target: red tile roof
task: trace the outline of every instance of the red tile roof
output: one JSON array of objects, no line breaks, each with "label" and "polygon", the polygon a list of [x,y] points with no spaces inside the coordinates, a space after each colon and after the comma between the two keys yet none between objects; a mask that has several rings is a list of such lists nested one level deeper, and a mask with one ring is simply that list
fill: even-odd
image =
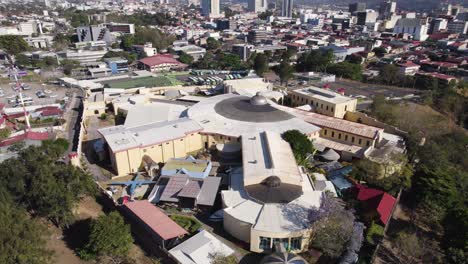
[{"label": "red tile roof", "polygon": [[407,62],[401,63],[396,64],[399,66],[404,67],[419,67],[421,66],[410,61]]},{"label": "red tile roof", "polygon": [[144,58],[138,61],[140,62],[151,67],[152,66],[154,66],[162,64],[172,64],[176,65],[180,67],[184,67],[188,65],[182,63],[178,61],[170,54],[160,54]]},{"label": "red tile roof", "polygon": [[360,201],[365,201],[370,208],[377,211],[379,215],[379,219],[385,226],[390,218],[394,207],[397,200],[394,197],[383,191],[371,188],[368,188],[359,184],[354,187],[357,189],[357,199]]},{"label": "red tile roof", "polygon": [[152,204],[146,200],[139,201],[127,202],[124,206],[131,212],[148,226],[152,230],[159,236],[163,239],[167,240],[187,234],[186,230],[180,226],[166,215],[157,207]]},{"label": "red tile roof", "polygon": [[28,132],[8,138],[0,142],[0,147],[8,146],[18,142],[20,142],[24,140],[32,140],[41,141],[46,140],[49,138],[49,134],[46,132],[37,132],[27,131]]},{"label": "red tile roof", "polygon": [[56,109],[46,109],[42,111],[41,115],[44,116],[53,116],[62,114],[62,111],[58,108],[54,108]]}]

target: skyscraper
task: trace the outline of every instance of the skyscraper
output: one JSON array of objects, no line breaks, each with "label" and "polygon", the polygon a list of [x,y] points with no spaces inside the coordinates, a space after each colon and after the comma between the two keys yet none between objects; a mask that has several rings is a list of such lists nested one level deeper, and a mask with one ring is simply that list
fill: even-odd
[{"label": "skyscraper", "polygon": [[218,0],[202,0],[202,15],[207,16],[219,16],[220,14],[220,1]]},{"label": "skyscraper", "polygon": [[293,13],[293,0],[283,0],[282,7],[282,15],[283,17],[287,17],[291,18]]},{"label": "skyscraper", "polygon": [[396,12],[396,2],[391,0],[385,0],[380,6],[380,11],[379,9],[380,14],[383,19],[386,19],[390,17]]},{"label": "skyscraper", "polygon": [[265,0],[248,0],[248,10],[251,12],[259,13],[260,12],[265,12],[267,9],[267,1]]},{"label": "skyscraper", "polygon": [[349,11],[352,15],[353,14],[357,12],[362,12],[366,10],[366,3],[364,2],[358,2],[350,4],[349,5]]}]

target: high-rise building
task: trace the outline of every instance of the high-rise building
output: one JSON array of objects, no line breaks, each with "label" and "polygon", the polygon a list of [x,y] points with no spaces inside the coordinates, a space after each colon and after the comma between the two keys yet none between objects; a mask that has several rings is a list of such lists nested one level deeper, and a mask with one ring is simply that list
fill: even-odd
[{"label": "high-rise building", "polygon": [[373,10],[368,10],[361,12],[357,12],[357,25],[363,25],[374,24],[376,21],[379,14],[379,13]]},{"label": "high-rise building", "polygon": [[390,17],[391,17],[392,14],[395,14],[396,10],[396,2],[391,0],[386,0],[380,5],[380,9],[379,11],[382,18],[386,19]]},{"label": "high-rise building", "polygon": [[468,23],[467,21],[463,21],[453,20],[447,23],[447,31],[453,33],[458,33],[464,35],[468,33]]},{"label": "high-rise building", "polygon": [[352,15],[353,14],[357,12],[362,12],[366,10],[366,3],[364,2],[358,2],[350,4],[349,5],[349,11]]},{"label": "high-rise building", "polygon": [[282,13],[281,13],[283,17],[287,17],[291,18],[293,13],[293,0],[283,0],[282,5]]},{"label": "high-rise building", "polygon": [[218,0],[202,0],[202,15],[207,16],[219,16],[220,14],[220,1]]},{"label": "high-rise building", "polygon": [[434,18],[430,23],[428,32],[429,34],[433,34],[441,31],[446,29],[447,27],[447,20],[443,18]]},{"label": "high-rise building", "polygon": [[259,13],[260,12],[265,12],[267,9],[267,1],[265,0],[249,0],[248,3],[248,10],[251,12]]}]

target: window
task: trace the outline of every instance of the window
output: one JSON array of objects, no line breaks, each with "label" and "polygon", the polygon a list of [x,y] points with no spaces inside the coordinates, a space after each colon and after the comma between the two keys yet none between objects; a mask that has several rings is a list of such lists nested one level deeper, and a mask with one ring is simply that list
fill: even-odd
[{"label": "window", "polygon": [[338,139],[341,139],[341,133],[338,134]]},{"label": "window", "polygon": [[323,109],[323,104],[321,104],[321,109]]},{"label": "window", "polygon": [[260,239],[259,248],[265,250],[270,250],[271,248],[271,238],[267,237],[264,237],[260,236]]},{"label": "window", "polygon": [[348,135],[345,135],[345,141],[349,140],[348,139]]},{"label": "window", "polygon": [[318,102],[316,102],[316,107],[318,107]]},{"label": "window", "polygon": [[327,130],[325,128],[324,132],[324,135],[327,135]]},{"label": "window", "polygon": [[222,136],[220,136],[221,141],[223,139],[225,138]]},{"label": "window", "polygon": [[231,139],[231,137],[226,138],[230,141]]},{"label": "window", "polygon": [[334,137],[334,131],[332,131],[331,136],[332,137]]},{"label": "window", "polygon": [[334,110],[333,106],[331,109],[331,112],[335,111]]},{"label": "window", "polygon": [[327,112],[329,107],[327,106],[326,106],[326,107]]},{"label": "window", "polygon": [[355,142],[355,138],[353,137],[352,136],[351,142],[354,143]]},{"label": "window", "polygon": [[302,241],[302,237],[292,237],[291,239],[290,246],[290,250],[300,250],[301,248]]},{"label": "window", "polygon": [[167,142],[166,145],[169,145],[171,143]]},{"label": "window", "polygon": [[180,139],[180,141],[183,141],[185,139]]},{"label": "window", "polygon": [[371,141],[367,140],[366,145],[369,146],[370,146],[370,142]]},{"label": "window", "polygon": [[347,111],[347,106],[346,104],[344,110]]},{"label": "window", "polygon": [[273,238],[273,246],[274,246],[278,243],[283,244],[284,248],[289,248],[289,238]]},{"label": "window", "polygon": [[358,144],[361,144],[362,143],[362,139],[359,139]]},{"label": "window", "polygon": [[145,149],[143,149],[143,152],[146,153],[148,151]]}]

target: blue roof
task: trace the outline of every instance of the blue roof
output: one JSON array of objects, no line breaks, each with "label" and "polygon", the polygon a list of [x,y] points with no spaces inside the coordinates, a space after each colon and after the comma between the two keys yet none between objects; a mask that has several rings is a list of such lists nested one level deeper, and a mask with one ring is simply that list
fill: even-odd
[{"label": "blue roof", "polygon": [[342,176],[338,175],[334,175],[336,176],[329,177],[329,179],[335,186],[339,191],[341,191],[352,187],[353,185],[347,180]]}]

